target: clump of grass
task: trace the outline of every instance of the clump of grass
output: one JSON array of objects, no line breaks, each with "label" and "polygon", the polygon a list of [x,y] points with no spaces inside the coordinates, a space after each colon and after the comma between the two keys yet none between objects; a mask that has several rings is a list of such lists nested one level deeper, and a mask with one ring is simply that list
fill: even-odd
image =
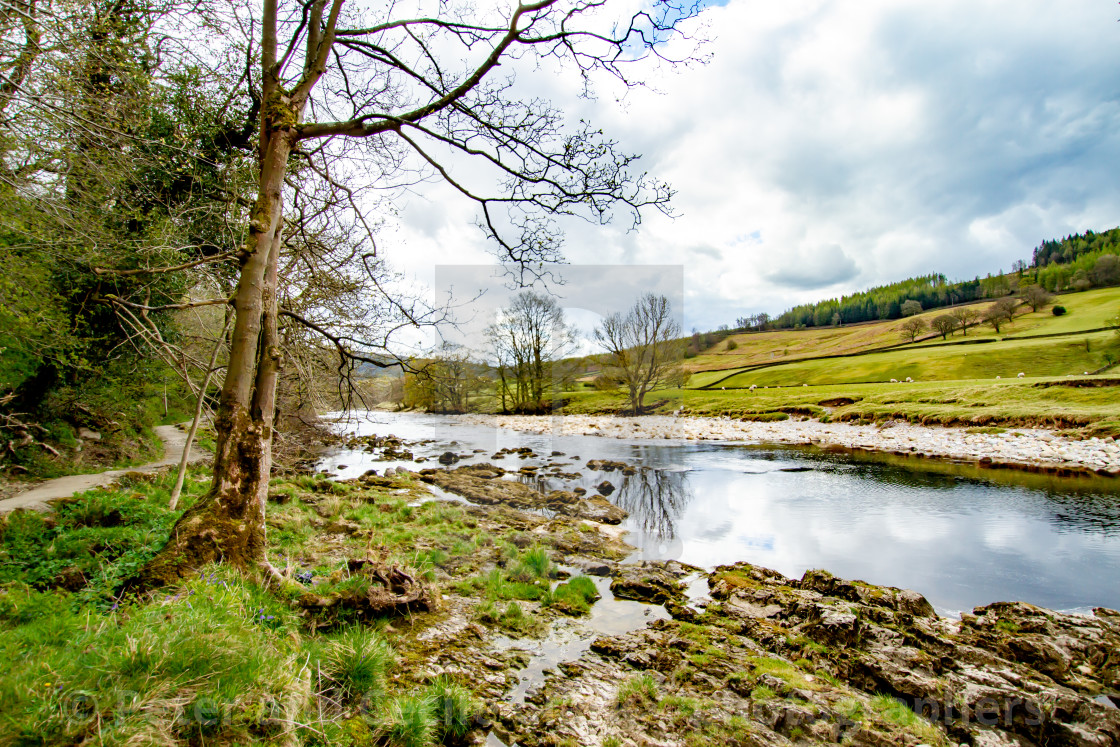
[{"label": "clump of grass", "polygon": [[437,678],[425,688],[423,697],[430,701],[434,710],[438,732],[443,739],[462,740],[471,729],[471,721],[479,710],[479,704],[468,689],[444,675]]},{"label": "clump of grass", "polygon": [[530,583],[550,578],[553,568],[551,560],[546,549],[539,547],[534,547],[520,556],[515,565],[509,573],[509,579],[524,583]]},{"label": "clump of grass", "polygon": [[433,700],[425,696],[401,696],[388,701],[380,715],[378,731],[395,747],[428,747],[434,744],[438,731]]},{"label": "clump of grass", "polygon": [[577,576],[569,581],[559,585],[544,598],[544,603],[568,614],[579,615],[589,613],[592,603],[601,597],[593,581],[585,576]]},{"label": "clump of grass", "polygon": [[531,634],[540,628],[541,623],[525,613],[520,604],[515,601],[510,601],[504,608],[499,606],[496,602],[488,600],[481,603],[475,608],[475,616],[482,622],[500,627],[521,634]]},{"label": "clump of grass", "polygon": [[327,643],[323,663],[323,673],[333,681],[342,698],[349,702],[384,689],[387,675],[396,662],[397,658],[393,648],[375,631],[355,625],[344,630]]},{"label": "clump of grass", "polygon": [[946,740],[944,735],[939,729],[916,713],[905,704],[889,695],[880,694],[874,696],[871,701],[871,707],[884,721],[899,727],[915,735],[921,742],[929,744],[944,744]]},{"label": "clump of grass", "polygon": [[617,695],[617,702],[620,708],[630,704],[639,705],[651,702],[658,703],[657,685],[652,676],[646,673],[642,673],[629,678],[620,686]]}]

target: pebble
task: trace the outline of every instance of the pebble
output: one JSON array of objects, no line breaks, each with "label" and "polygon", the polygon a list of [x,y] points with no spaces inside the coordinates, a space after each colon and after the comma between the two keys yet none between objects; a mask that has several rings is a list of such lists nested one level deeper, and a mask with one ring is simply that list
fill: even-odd
[{"label": "pebble", "polygon": [[556,432],[559,420],[559,432],[565,435],[596,435],[606,437],[721,441],[759,443],[808,444],[890,452],[906,450],[930,456],[966,461],[980,461],[1020,465],[1094,470],[1120,474],[1120,446],[1110,439],[1076,440],[1045,429],[1019,428],[998,434],[968,433],[965,428],[922,426],[899,422],[889,429],[881,429],[873,425],[787,420],[767,423],[747,422],[722,418],[647,416],[640,419],[585,415],[551,416],[498,416],[469,415],[460,417],[467,422],[539,434]]}]

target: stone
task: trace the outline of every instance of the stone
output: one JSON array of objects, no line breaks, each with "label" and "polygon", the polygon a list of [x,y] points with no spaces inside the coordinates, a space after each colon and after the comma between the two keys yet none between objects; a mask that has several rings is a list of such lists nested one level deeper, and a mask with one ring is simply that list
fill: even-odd
[{"label": "stone", "polygon": [[608,481],[603,481],[596,486],[596,490],[602,495],[606,496],[612,494],[616,488]]},{"label": "stone", "polygon": [[459,457],[454,452],[448,451],[440,455],[438,459],[439,464],[450,465],[459,461]]}]

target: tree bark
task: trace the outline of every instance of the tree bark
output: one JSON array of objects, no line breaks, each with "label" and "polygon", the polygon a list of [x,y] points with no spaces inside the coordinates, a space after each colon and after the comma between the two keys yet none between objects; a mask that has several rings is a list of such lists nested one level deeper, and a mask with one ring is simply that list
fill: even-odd
[{"label": "tree bark", "polygon": [[173,583],[207,563],[220,561],[242,568],[253,568],[265,559],[266,544],[264,515],[272,462],[272,440],[275,412],[275,391],[281,356],[277,328],[277,268],[283,237],[283,183],[301,109],[291,104],[275,83],[265,88],[266,104],[262,111],[259,194],[251,219],[245,257],[233,301],[236,316],[231,341],[230,358],[215,423],[217,438],[211,488],[207,496],[186,511],[176,524],[166,546],[143,570],[133,584],[142,589]]}]

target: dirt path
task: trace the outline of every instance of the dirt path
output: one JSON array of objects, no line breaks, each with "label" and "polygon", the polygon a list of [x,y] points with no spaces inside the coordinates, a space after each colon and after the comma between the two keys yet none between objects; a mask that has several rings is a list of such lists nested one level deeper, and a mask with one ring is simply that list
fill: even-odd
[{"label": "dirt path", "polygon": [[[110,484],[122,475],[132,472],[153,472],[164,467],[175,465],[179,463],[186,440],[186,433],[177,426],[158,426],[154,429],[164,442],[164,455],[162,459],[142,466],[107,471],[99,473],[67,476],[46,481],[29,490],[0,501],[0,514],[19,508],[43,510],[48,508],[47,501],[69,497],[75,493]],[[197,443],[191,454],[191,461],[196,462],[204,457],[205,453],[197,449]]]}]

